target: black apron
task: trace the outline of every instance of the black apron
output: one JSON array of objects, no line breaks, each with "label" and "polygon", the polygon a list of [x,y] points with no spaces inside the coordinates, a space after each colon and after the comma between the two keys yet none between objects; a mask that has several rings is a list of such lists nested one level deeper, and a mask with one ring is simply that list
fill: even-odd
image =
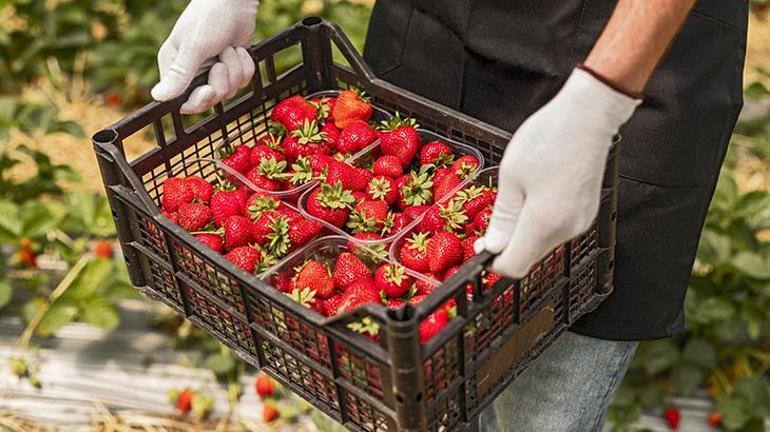
[{"label": "black apron", "polygon": [[[644,103],[621,130],[620,187],[614,293],[600,308],[577,323],[572,330],[589,336],[620,340],[654,339],[684,331],[683,302],[701,230],[734,124],[742,104],[742,81],[748,13],[748,0],[700,0],[646,89]],[[615,6],[615,0],[379,0],[374,7],[364,56],[379,77],[511,132],[556,94],[576,64],[584,60],[605,26]]]}]

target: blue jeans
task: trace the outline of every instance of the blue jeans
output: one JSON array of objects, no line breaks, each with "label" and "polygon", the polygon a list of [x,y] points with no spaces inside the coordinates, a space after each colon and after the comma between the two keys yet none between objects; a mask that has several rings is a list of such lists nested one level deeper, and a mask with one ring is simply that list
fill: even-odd
[{"label": "blue jeans", "polygon": [[593,338],[570,332],[566,332],[522,373],[480,416],[479,425],[481,432],[597,432],[602,430],[606,409],[628,368],[639,342],[610,341]]}]

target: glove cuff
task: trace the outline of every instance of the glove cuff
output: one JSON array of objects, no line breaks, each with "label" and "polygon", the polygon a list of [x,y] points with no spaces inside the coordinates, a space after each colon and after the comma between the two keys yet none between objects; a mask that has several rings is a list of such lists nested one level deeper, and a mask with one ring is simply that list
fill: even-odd
[{"label": "glove cuff", "polygon": [[578,67],[574,69],[561,91],[559,96],[565,96],[577,103],[583,105],[587,112],[591,113],[596,121],[612,129],[614,134],[633,114],[637,106],[642,102],[641,98],[632,97],[612,87],[587,70]]}]

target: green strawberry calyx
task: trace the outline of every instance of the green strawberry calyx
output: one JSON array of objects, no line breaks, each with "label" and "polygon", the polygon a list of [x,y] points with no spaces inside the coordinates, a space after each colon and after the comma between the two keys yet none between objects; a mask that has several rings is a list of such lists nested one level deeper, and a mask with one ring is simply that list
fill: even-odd
[{"label": "green strawberry calyx", "polygon": [[296,130],[292,132],[292,136],[298,138],[298,143],[302,145],[321,142],[326,138],[326,132],[320,132],[316,121],[311,121],[305,120],[301,126]]},{"label": "green strawberry calyx", "polygon": [[329,209],[350,209],[357,199],[352,195],[351,191],[344,189],[341,182],[337,181],[333,186],[326,183],[322,183],[318,199],[320,204]]}]

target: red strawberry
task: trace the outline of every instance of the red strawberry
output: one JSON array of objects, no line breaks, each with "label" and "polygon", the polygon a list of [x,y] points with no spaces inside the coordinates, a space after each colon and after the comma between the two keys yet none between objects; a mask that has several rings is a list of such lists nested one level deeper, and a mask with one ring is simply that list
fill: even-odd
[{"label": "red strawberry", "polygon": [[405,303],[402,299],[398,298],[390,298],[392,299],[388,299],[387,306],[390,309],[397,309],[403,306]]},{"label": "red strawberry", "polygon": [[399,157],[391,155],[384,155],[375,160],[373,167],[374,176],[384,176],[392,178],[398,178],[403,174],[404,166],[403,162]]},{"label": "red strawberry", "polygon": [[373,114],[373,109],[362,93],[352,90],[343,90],[338,96],[334,107],[331,114],[335,124],[340,129],[345,129],[349,124],[355,120],[359,120],[365,122],[369,121]]},{"label": "red strawberry", "polygon": [[337,140],[337,147],[338,151],[348,153],[354,153],[363,149],[377,139],[377,134],[366,121],[357,120],[353,120],[341,132]]},{"label": "red strawberry", "polygon": [[194,202],[192,203],[185,203],[179,206],[178,213],[178,223],[181,227],[190,232],[199,230],[205,227],[212,219],[213,215],[210,209],[206,204]]},{"label": "red strawberry", "polygon": [[408,303],[413,305],[417,305],[422,302],[426,297],[427,299],[427,295],[422,295],[418,294],[411,297],[408,301]]},{"label": "red strawberry", "polygon": [[446,143],[440,141],[436,141],[425,144],[420,151],[420,165],[433,165],[437,167],[441,167],[450,166],[454,161],[454,155],[452,150]]},{"label": "red strawberry", "polygon": [[289,131],[297,130],[304,122],[316,121],[317,112],[316,107],[301,96],[297,95],[281,101],[275,106],[271,114],[271,119],[283,125]]},{"label": "red strawberry", "polygon": [[295,289],[294,279],[290,271],[283,271],[275,274],[271,279],[271,285],[280,291],[284,293],[290,293]]},{"label": "red strawberry", "polygon": [[163,182],[163,193],[161,201],[163,209],[169,212],[173,212],[177,210],[181,204],[188,203],[192,201],[195,197],[194,193],[186,179],[178,177],[170,177]]},{"label": "red strawberry", "polygon": [[427,253],[428,233],[415,233],[405,241],[399,252],[399,261],[405,266],[415,271],[422,273],[426,272],[429,270]]},{"label": "red strawberry", "polygon": [[330,97],[322,97],[320,98],[316,98],[311,101],[316,107],[318,114],[318,119],[327,119],[331,114],[336,104],[336,98]]},{"label": "red strawberry", "polygon": [[222,161],[222,163],[235,171],[244,175],[252,167],[249,147],[245,145],[241,145],[228,153],[224,153],[226,155]]},{"label": "red strawberry", "polygon": [[264,159],[256,166],[249,171],[246,176],[249,181],[257,188],[266,191],[279,191],[281,188],[281,181],[284,177],[284,172],[287,166],[287,162],[283,160],[279,161],[272,157],[268,159]]},{"label": "red strawberry", "polygon": [[678,430],[681,419],[681,415],[679,410],[675,408],[667,408],[664,413],[664,417],[671,429]]},{"label": "red strawberry", "polygon": [[443,181],[445,177],[453,173],[451,169],[446,167],[440,167],[434,171],[433,178],[433,183],[435,184],[439,184]]},{"label": "red strawberry", "polygon": [[245,205],[246,215],[248,216],[253,220],[259,219],[263,214],[273,210],[277,210],[282,207],[282,203],[279,198],[268,193],[256,192],[249,197]]},{"label": "red strawberry", "polygon": [[449,323],[449,314],[444,309],[440,309],[427,317],[420,325],[419,329],[420,333],[420,341],[424,344],[426,343],[443,329]]},{"label": "red strawberry", "polygon": [[280,414],[276,407],[270,402],[266,402],[263,404],[262,415],[262,419],[264,423],[270,423],[274,421],[279,418]]},{"label": "red strawberry", "polygon": [[244,270],[250,273],[254,272],[257,262],[260,258],[260,254],[258,250],[250,246],[240,246],[231,250],[225,257],[234,264]]},{"label": "red strawberry", "polygon": [[418,173],[412,172],[397,179],[395,185],[399,192],[398,205],[400,209],[405,209],[406,207],[418,205],[426,205],[431,203],[433,198],[432,187],[434,185],[428,172]]},{"label": "red strawberry", "polygon": [[386,202],[379,200],[365,200],[357,205],[346,226],[354,233],[363,232],[377,232],[381,231],[385,224],[389,214],[389,207]]},{"label": "red strawberry", "polygon": [[[280,126],[276,127],[268,127],[268,133],[264,135],[259,138],[255,147],[265,146],[273,150],[279,150],[280,148],[281,141],[284,136],[286,131]],[[255,165],[260,161],[255,161],[256,163],[251,164]]]},{"label": "red strawberry", "polygon": [[283,140],[281,146],[288,162],[292,164],[301,156],[309,156],[313,154],[328,154],[330,151],[329,143],[325,141],[326,134],[319,131],[318,124],[315,121],[307,123],[303,123],[299,129],[295,130]]},{"label": "red strawberry", "polygon": [[338,294],[335,294],[330,297],[326,299],[320,300],[320,305],[322,309],[325,316],[330,317],[334,316],[338,313],[340,306],[342,303],[342,296]]},{"label": "red strawberry", "polygon": [[[93,253],[95,257],[102,259],[109,259],[113,258],[114,254],[113,243],[108,240],[99,240],[92,243]],[[25,249],[22,244],[22,249],[32,250],[31,245]]]},{"label": "red strawberry", "polygon": [[338,182],[341,182],[343,188],[351,191],[362,191],[366,189],[368,181],[361,171],[344,162],[336,161],[329,162],[326,179],[326,183],[333,185]]},{"label": "red strawberry", "polygon": [[476,235],[470,235],[462,240],[463,250],[463,261],[467,261],[477,254],[476,253],[474,248],[474,244],[476,240],[480,237]]},{"label": "red strawberry", "polygon": [[368,198],[367,194],[365,192],[359,191],[352,191],[351,194],[354,198],[355,200],[354,205],[357,205],[356,206],[362,202],[367,200]]},{"label": "red strawberry", "polygon": [[243,193],[236,191],[218,191],[212,196],[210,206],[215,222],[220,227],[228,217],[242,214],[244,210],[244,206],[241,200]]},{"label": "red strawberry", "polygon": [[487,230],[492,213],[492,207],[487,207],[475,216],[473,222],[475,228],[478,235],[483,235]]},{"label": "red strawberry", "polygon": [[391,216],[386,223],[382,233],[386,234],[393,235],[402,231],[406,228],[409,222],[405,216],[401,213],[391,213]]},{"label": "red strawberry", "polygon": [[416,219],[421,216],[431,207],[427,205],[416,205],[414,206],[410,206],[404,209],[403,212],[404,217],[410,222]]},{"label": "red strawberry", "polygon": [[289,226],[289,233],[288,233],[292,250],[304,245],[317,236],[322,231],[323,227],[319,223],[303,218],[299,219],[295,219]]},{"label": "red strawberry", "polygon": [[464,155],[457,159],[452,165],[451,170],[456,174],[463,178],[465,178],[477,170],[479,166],[479,161],[475,156],[471,155]]},{"label": "red strawberry", "polygon": [[454,199],[444,205],[438,204],[430,207],[426,212],[419,224],[419,229],[425,232],[434,233],[442,231],[453,232],[459,231],[468,219],[462,211],[461,204]]},{"label": "red strawberry", "polygon": [[325,122],[321,128],[321,133],[325,134],[325,141],[327,142],[330,149],[337,148],[341,131],[331,122]]},{"label": "red strawberry", "polygon": [[195,235],[195,237],[211,249],[219,253],[223,253],[223,242],[222,238],[219,234],[211,233],[200,233]]},{"label": "red strawberry", "polygon": [[295,287],[300,290],[308,289],[316,291],[316,297],[323,299],[328,298],[333,295],[335,290],[334,283],[328,268],[323,264],[317,261],[309,260],[303,266],[297,276],[295,283]]},{"label": "red strawberry", "polygon": [[262,398],[267,398],[272,396],[274,392],[274,384],[271,378],[265,375],[261,374],[255,379],[255,389],[257,394]]},{"label": "red strawberry", "polygon": [[214,191],[214,189],[212,185],[200,176],[191,176],[186,178],[186,181],[189,187],[193,191],[194,199],[201,202],[208,203]]},{"label": "red strawberry", "polygon": [[385,264],[377,269],[375,273],[375,284],[378,290],[383,291],[387,297],[394,298],[402,297],[408,292],[412,284],[413,280],[406,272],[405,268],[401,265]]},{"label": "red strawberry", "polygon": [[341,228],[348,221],[351,205],[356,201],[349,191],[343,189],[342,184],[338,182],[333,187],[325,183],[311,192],[306,204],[306,209],[308,213],[337,227]]},{"label": "red strawberry", "polygon": [[175,210],[174,212],[163,209],[160,213],[171,221],[175,223],[178,223],[178,214]]},{"label": "red strawberry", "polygon": [[257,145],[251,149],[250,154],[250,163],[252,167],[258,166],[264,160],[270,159],[274,159],[277,161],[285,161],[285,156],[281,152],[275,149],[271,148],[266,145]]},{"label": "red strawberry", "polygon": [[176,401],[176,409],[178,414],[183,416],[190,412],[192,408],[192,401],[194,394],[191,390],[187,389],[183,389],[178,395]]},{"label": "red strawberry", "polygon": [[434,201],[438,202],[445,198],[449,198],[456,189],[461,184],[462,180],[458,174],[450,173],[442,178],[440,183],[433,182]]},{"label": "red strawberry", "polygon": [[461,241],[455,234],[444,232],[438,232],[428,242],[427,248],[429,269],[431,272],[439,274],[444,272],[450,267],[461,263],[463,258],[463,249]]},{"label": "red strawberry", "polygon": [[400,158],[404,166],[409,166],[412,160],[422,146],[422,140],[416,129],[417,125],[414,119],[403,119],[397,114],[394,118],[383,124],[384,131],[380,134],[380,146],[384,154],[396,156]]},{"label": "red strawberry", "polygon": [[[282,214],[276,211],[267,211],[257,218],[252,225],[251,231],[252,233],[251,241],[255,242],[261,246],[265,246],[269,239],[268,238],[269,235],[278,233],[285,236],[288,234],[288,221]],[[285,237],[281,239],[286,241],[281,242],[283,246],[288,247],[287,242],[288,238]],[[272,237],[272,241],[278,241],[278,240]]]},{"label": "red strawberry", "polygon": [[223,223],[225,244],[225,249],[229,250],[246,245],[252,241],[252,222],[246,217],[235,215],[227,218]]},{"label": "red strawberry", "polygon": [[344,291],[357,281],[361,279],[371,279],[373,275],[370,269],[360,259],[350,252],[343,252],[338,257],[333,272],[333,279],[337,288]]},{"label": "red strawberry", "polygon": [[382,301],[379,292],[376,287],[374,281],[370,278],[360,278],[349,286],[344,292],[338,310],[341,312],[345,312],[367,304],[378,304]]},{"label": "red strawberry", "polygon": [[399,194],[390,178],[380,175],[369,181],[366,188],[366,193],[370,200],[384,200],[388,205],[392,205],[397,199]]},{"label": "red strawberry", "polygon": [[470,218],[472,219],[480,212],[494,204],[496,197],[496,191],[486,187],[471,186],[462,190],[457,193],[457,200],[461,202],[464,213]]},{"label": "red strawberry", "polygon": [[[432,282],[420,279],[416,279],[415,284],[417,289],[415,294],[418,295],[427,296],[436,289],[437,285]],[[436,280],[438,279],[435,275],[426,272],[424,275],[430,279]]]},{"label": "red strawberry", "polygon": [[328,168],[329,163],[334,160],[331,156],[323,154],[314,154],[307,157],[313,172],[314,176],[319,176],[321,172],[325,172]]},{"label": "red strawberry", "polygon": [[482,278],[482,283],[485,290],[491,289],[501,278],[502,280],[502,275],[493,272],[489,272],[484,276]]}]

